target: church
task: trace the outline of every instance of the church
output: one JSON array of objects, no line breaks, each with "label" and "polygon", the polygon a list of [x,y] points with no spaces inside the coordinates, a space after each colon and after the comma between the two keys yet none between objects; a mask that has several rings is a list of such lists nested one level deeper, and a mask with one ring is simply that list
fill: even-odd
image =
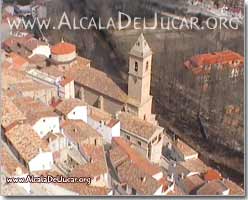
[{"label": "church", "polygon": [[63,72],[63,76],[70,77],[74,80],[75,93],[75,97],[83,100],[88,104],[99,108],[114,115],[121,111],[124,111],[139,117],[141,119],[156,124],[155,116],[152,112],[152,102],[153,98],[150,94],[152,59],[152,52],[143,34],[141,34],[129,52],[129,61],[128,84],[126,91],[115,82],[105,73],[91,66],[89,60],[76,55],[76,47],[72,44],[63,41],[53,46],[51,50],[52,53],[50,62],[57,66],[50,66],[48,71],[55,71],[51,69],[56,68],[56,73]]}]

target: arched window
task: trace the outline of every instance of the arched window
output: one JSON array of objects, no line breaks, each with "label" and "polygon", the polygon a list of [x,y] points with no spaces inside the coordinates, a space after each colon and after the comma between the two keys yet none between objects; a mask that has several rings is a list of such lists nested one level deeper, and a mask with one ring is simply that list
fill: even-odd
[{"label": "arched window", "polygon": [[138,69],[138,62],[135,61],[135,70],[137,73]]},{"label": "arched window", "polygon": [[149,66],[149,62],[147,60],[146,65],[146,72],[148,70]]}]

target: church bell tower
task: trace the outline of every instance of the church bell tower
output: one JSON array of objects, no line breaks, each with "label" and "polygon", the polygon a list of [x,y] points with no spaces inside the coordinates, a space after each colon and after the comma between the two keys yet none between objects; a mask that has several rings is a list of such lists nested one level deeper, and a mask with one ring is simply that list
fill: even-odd
[{"label": "church bell tower", "polygon": [[129,54],[129,65],[128,88],[128,95],[130,99],[134,100],[135,103],[137,108],[137,112],[139,117],[145,120],[151,116],[152,98],[150,94],[151,76],[152,53],[152,52],[146,40],[145,39],[143,34],[141,34],[138,39],[135,43],[131,50]]}]

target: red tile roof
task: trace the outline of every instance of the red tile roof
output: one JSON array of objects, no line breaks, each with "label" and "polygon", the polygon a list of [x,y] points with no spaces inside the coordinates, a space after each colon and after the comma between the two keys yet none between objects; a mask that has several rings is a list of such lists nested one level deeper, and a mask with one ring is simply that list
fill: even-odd
[{"label": "red tile roof", "polygon": [[1,157],[1,167],[4,167],[0,170],[5,171],[10,175],[15,175],[16,171],[18,168],[22,169],[23,174],[24,173],[27,173],[27,169],[15,159],[13,157],[10,153],[10,149],[9,151],[6,146],[3,145],[2,144],[0,153]]},{"label": "red tile roof", "polygon": [[[192,73],[196,75],[201,74],[207,74],[210,72],[211,68],[211,67],[207,69],[204,68],[205,65],[210,65],[217,64],[226,65],[230,67],[243,67],[244,59],[244,57],[237,53],[229,50],[228,51],[216,52],[204,54],[197,55],[190,58],[189,60],[185,61],[184,66],[188,69],[192,70]],[[235,66],[231,65],[228,65],[228,63],[234,61],[240,61],[240,64]]]},{"label": "red tile roof", "polygon": [[237,53],[232,51],[224,51],[222,52],[217,52],[205,54],[201,54],[201,55],[194,56],[190,59],[192,64],[197,67],[203,65],[217,64],[218,63],[224,64],[230,62],[230,61],[239,60],[242,62],[244,61],[244,57]]},{"label": "red tile roof", "polygon": [[204,176],[204,180],[209,181],[216,180],[220,180],[221,179],[221,175],[218,171],[213,169],[209,169],[205,175]]},{"label": "red tile roof", "polygon": [[22,69],[24,65],[28,64],[28,60],[21,56],[13,52],[11,54],[10,52],[10,57],[12,60],[13,68],[19,70],[24,70]]},{"label": "red tile roof", "polygon": [[63,55],[72,53],[76,51],[76,46],[72,44],[66,42],[63,42],[59,43],[53,46],[51,50],[52,54],[59,55]]},{"label": "red tile roof", "polygon": [[148,174],[152,176],[162,171],[159,166],[155,165],[154,165],[140,155],[140,154],[130,147],[130,145],[126,142],[124,138],[118,137],[114,137],[113,140],[113,142],[117,144],[128,156],[131,161],[140,168],[142,169]]}]

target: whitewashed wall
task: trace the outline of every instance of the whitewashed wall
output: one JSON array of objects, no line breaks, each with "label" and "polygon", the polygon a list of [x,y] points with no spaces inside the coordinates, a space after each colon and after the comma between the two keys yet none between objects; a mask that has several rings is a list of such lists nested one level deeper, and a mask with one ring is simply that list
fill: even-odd
[{"label": "whitewashed wall", "polygon": [[54,116],[56,117],[48,117],[42,118],[33,125],[33,128],[40,137],[42,138],[47,134],[50,132],[57,133],[61,132],[60,131],[59,118],[59,116]]}]

